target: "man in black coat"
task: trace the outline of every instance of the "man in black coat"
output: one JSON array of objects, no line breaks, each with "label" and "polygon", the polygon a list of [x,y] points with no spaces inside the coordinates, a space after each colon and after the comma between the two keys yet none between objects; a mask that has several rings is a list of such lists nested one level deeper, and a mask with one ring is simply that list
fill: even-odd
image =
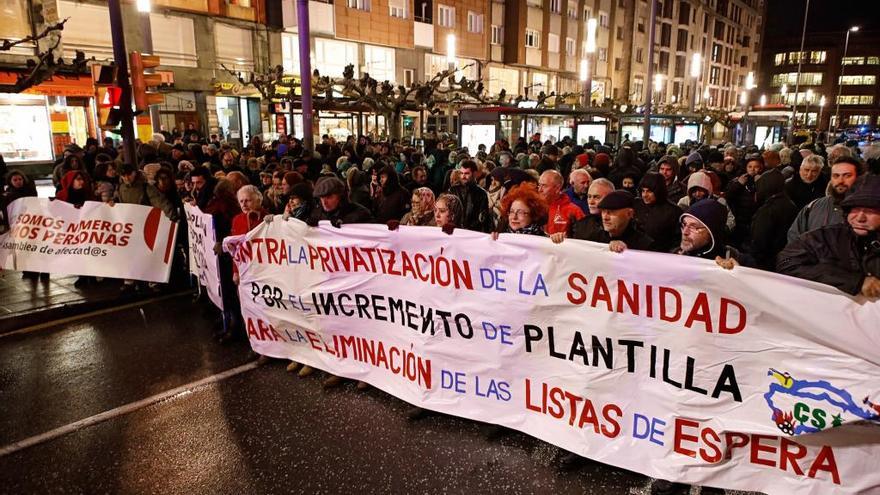
[{"label": "man in black coat", "polygon": [[475,179],[478,167],[475,161],[465,160],[461,165],[461,183],[450,188],[449,192],[459,198],[462,204],[464,212],[461,227],[470,230],[481,232],[489,232],[494,228],[492,216],[489,211],[488,193],[477,185]]},{"label": "man in black coat", "polygon": [[880,297],[880,224],[880,177],[868,175],[863,183],[841,203],[847,223],[830,225],[804,233],[779,253],[777,260],[777,269],[780,273],[831,285],[851,295],[861,295],[875,299]]},{"label": "man in black coat", "polygon": [[785,180],[781,173],[769,173],[761,176],[756,183],[756,202],[759,206],[751,222],[749,252],[756,262],[758,268],[771,271],[775,268],[776,255],[785,247],[787,240],[787,232],[798,213],[798,208],[784,192]]},{"label": "man in black coat", "polygon": [[680,239],[679,219],[682,213],[681,208],[669,201],[667,197],[667,190],[664,177],[657,173],[649,172],[643,178],[639,186],[640,198],[635,201],[634,206],[636,220],[640,229],[646,234],[654,239],[655,247],[658,251],[667,252],[678,246]]},{"label": "man in black coat", "polygon": [[369,210],[362,206],[348,201],[344,182],[335,177],[326,177],[319,180],[313,193],[315,197],[319,198],[319,207],[313,209],[306,223],[311,226],[317,226],[320,220],[329,220],[333,226],[338,227],[345,224],[364,223],[373,223],[373,217]]}]

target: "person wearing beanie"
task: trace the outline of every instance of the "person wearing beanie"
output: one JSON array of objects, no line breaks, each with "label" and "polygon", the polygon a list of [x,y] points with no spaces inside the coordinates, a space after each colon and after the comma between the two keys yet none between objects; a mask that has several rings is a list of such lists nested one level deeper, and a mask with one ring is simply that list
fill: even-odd
[{"label": "person wearing beanie", "polygon": [[735,218],[729,208],[725,199],[721,198],[714,194],[714,188],[710,175],[703,171],[698,171],[688,176],[687,189],[687,195],[680,199],[678,205],[683,211],[687,212],[691,204],[703,199],[712,198],[724,206],[727,210],[727,217],[726,226],[729,232],[733,232],[736,225]]},{"label": "person wearing beanie", "polygon": [[860,295],[873,300],[880,298],[880,176],[867,176],[849,196],[841,202],[845,217],[845,223],[825,226],[805,233],[789,244],[778,254],[776,267],[779,273],[833,286],[850,295]]},{"label": "person wearing beanie", "polygon": [[728,214],[726,207],[715,199],[707,198],[696,202],[687,212],[681,215],[680,220],[681,241],[678,248],[673,251],[674,254],[697,257],[713,260],[724,268],[731,269],[737,265],[753,266],[751,259],[725,243],[726,239],[725,221]]},{"label": "person wearing beanie", "polygon": [[685,160],[685,166],[691,174],[703,169],[703,159],[699,152],[694,151],[689,154]]},{"label": "person wearing beanie", "polygon": [[678,225],[682,212],[681,208],[669,201],[664,177],[658,173],[649,172],[643,178],[639,186],[639,196],[634,205],[636,220],[640,229],[654,239],[656,250],[664,252],[668,252],[680,244],[680,232]]},{"label": "person wearing beanie", "polygon": [[595,155],[592,165],[592,167],[589,171],[593,179],[603,178],[607,178],[610,171],[611,158],[609,154],[602,152],[600,152]]}]

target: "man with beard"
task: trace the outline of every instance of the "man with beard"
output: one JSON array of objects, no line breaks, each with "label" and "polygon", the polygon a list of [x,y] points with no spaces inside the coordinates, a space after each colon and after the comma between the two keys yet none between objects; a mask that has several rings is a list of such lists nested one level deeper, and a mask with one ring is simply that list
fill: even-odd
[{"label": "man with beard", "polygon": [[873,299],[880,297],[880,218],[880,177],[870,176],[840,203],[845,215],[845,223],[829,225],[807,232],[788,245],[778,256],[777,269],[780,273],[833,286],[851,295],[860,295]]},{"label": "man with beard", "polygon": [[862,165],[856,160],[849,157],[841,157],[832,165],[830,185],[828,193],[825,197],[814,200],[802,209],[798,214],[788,232],[788,243],[792,242],[804,233],[828,225],[844,223],[844,217],[840,205],[846,195],[862,172]]},{"label": "man with beard", "polygon": [[489,204],[487,192],[476,184],[475,178],[478,168],[477,164],[472,160],[464,160],[461,165],[461,183],[450,188],[448,192],[458,197],[464,209],[464,213],[461,227],[470,230],[481,232],[488,232],[493,229],[493,218],[489,210]]}]

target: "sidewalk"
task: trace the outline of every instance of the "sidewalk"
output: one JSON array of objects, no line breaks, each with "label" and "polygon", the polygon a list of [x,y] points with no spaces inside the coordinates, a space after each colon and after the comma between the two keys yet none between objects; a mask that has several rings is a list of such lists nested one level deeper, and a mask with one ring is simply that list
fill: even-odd
[{"label": "sidewalk", "polygon": [[56,319],[68,317],[162,295],[172,293],[165,291],[157,294],[147,291],[125,294],[120,291],[121,280],[105,279],[99,283],[93,282],[83,287],[74,287],[77,276],[52,275],[49,279],[35,278],[22,278],[22,273],[13,271],[0,271],[0,334],[11,332],[23,328],[48,322]]}]

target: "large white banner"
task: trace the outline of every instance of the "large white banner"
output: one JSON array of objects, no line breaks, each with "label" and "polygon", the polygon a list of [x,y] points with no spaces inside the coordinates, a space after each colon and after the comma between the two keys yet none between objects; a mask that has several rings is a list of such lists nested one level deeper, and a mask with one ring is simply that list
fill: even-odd
[{"label": "large white banner", "polygon": [[504,234],[495,242],[488,235],[458,230],[451,237],[432,227],[402,227],[396,232],[373,224],[310,228],[299,221],[275,221],[224,243],[238,265],[243,313],[252,347],[263,355],[291,359],[371,384],[409,402],[433,410],[514,428],[595,460],[660,478],[703,485],[780,494],[877,493],[880,489],[880,382],[880,302],[850,297],[828,286],[741,267],[727,272],[709,261],[681,256],[630,251],[615,255],[604,245],[568,240],[557,246],[545,238]]},{"label": "large white banner", "polygon": [[189,272],[197,277],[200,285],[204,287],[210,300],[214,303],[216,307],[222,310],[223,306],[220,283],[218,257],[213,250],[216,242],[216,233],[214,228],[212,216],[201,211],[198,207],[185,203],[184,206],[188,225],[189,257]]},{"label": "large white banner", "polygon": [[109,277],[157,282],[167,282],[170,274],[177,223],[170,221],[159,208],[128,204],[109,205],[99,202],[87,202],[80,208],[59,200],[51,201],[45,198],[27,197],[18,199],[9,206],[10,231],[0,236],[0,267],[11,270],[45,272],[56,274]]}]

